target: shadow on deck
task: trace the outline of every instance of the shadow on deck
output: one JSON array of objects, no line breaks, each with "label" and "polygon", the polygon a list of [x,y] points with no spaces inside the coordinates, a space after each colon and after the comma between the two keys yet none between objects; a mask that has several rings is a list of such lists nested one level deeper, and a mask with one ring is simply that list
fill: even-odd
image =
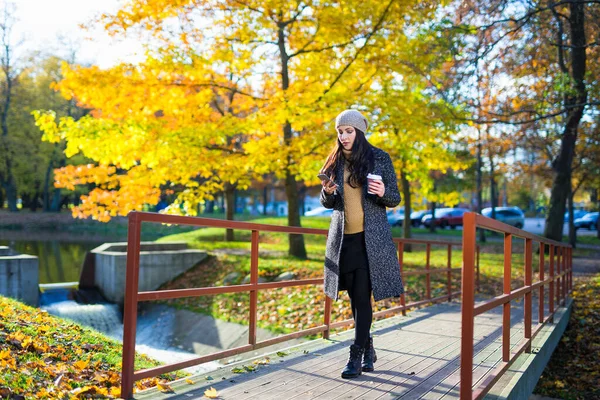
[{"label": "shadow on deck", "polygon": [[[330,336],[331,340],[320,339],[288,349],[285,356],[271,355],[269,364],[258,366],[255,372],[236,374],[230,371],[236,366],[251,365],[253,360],[264,360],[264,356],[224,367],[211,373],[191,377],[192,385],[183,380],[171,384],[173,392],[163,393],[153,389],[134,394],[136,399],[202,399],[206,389],[212,387],[218,391],[220,399],[287,399],[459,399],[461,326],[460,302],[452,302],[435,305],[415,311],[404,317],[398,316],[375,322],[372,331],[378,358],[374,371],[351,380],[341,379],[340,374],[347,360],[349,346],[353,337],[353,330]],[[492,388],[485,398],[494,399],[508,398],[523,399],[528,398],[566,327],[572,304],[569,299],[566,306],[557,310],[553,324],[547,324],[534,339],[531,354],[521,354],[517,360]],[[476,317],[473,368],[473,383],[475,388],[502,360],[502,308],[500,307]],[[524,335],[523,326],[523,301],[511,303],[511,348],[515,348]],[[537,321],[535,306],[532,321]]]}]

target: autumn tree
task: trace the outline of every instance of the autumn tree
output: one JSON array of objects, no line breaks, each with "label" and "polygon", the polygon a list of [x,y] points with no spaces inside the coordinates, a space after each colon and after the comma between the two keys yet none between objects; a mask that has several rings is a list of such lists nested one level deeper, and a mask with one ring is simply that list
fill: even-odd
[{"label": "autumn tree", "polygon": [[[118,66],[109,70],[72,68],[60,90],[97,111],[76,127],[66,123],[59,129],[53,127],[49,119],[39,122],[48,132],[61,135],[68,141],[67,152],[77,148],[100,164],[82,172],[84,180],[105,186],[107,190],[133,182],[140,188],[125,201],[116,202],[115,193],[94,191],[87,196],[80,214],[104,218],[139,208],[141,196],[149,203],[157,202],[161,186],[180,181],[189,193],[187,200],[209,198],[221,185],[213,177],[223,163],[236,166],[235,172],[254,173],[259,176],[272,172],[284,181],[288,204],[288,225],[300,226],[299,187],[303,181],[316,183],[314,176],[322,163],[334,136],[329,123],[341,109],[360,103],[360,97],[369,86],[373,68],[369,55],[394,35],[408,36],[405,30],[418,25],[434,14],[437,2],[399,2],[394,0],[372,3],[353,1],[334,4],[316,2],[201,0],[170,2],[162,0],[132,0],[114,15],[105,15],[100,19],[108,32],[115,35],[128,35],[140,30],[152,34],[150,57],[138,66]],[[243,119],[219,116],[222,125],[216,132],[204,123],[215,110],[210,105],[214,87],[233,92],[240,98]],[[225,135],[246,134],[242,147],[246,158],[241,161],[222,153],[208,152],[207,147],[215,140],[222,145]],[[305,258],[306,252],[302,235],[290,235],[290,253]],[[174,158],[185,158],[186,162],[177,166],[179,174],[166,175],[155,172],[163,160],[168,165],[179,164]],[[112,146],[102,145],[96,138],[110,132]],[[187,185],[199,176],[206,179],[193,190]],[[125,145],[122,130],[135,139]],[[145,145],[143,154],[133,144],[137,141]],[[64,176],[65,182],[78,171],[70,170]],[[158,152],[170,153],[168,163]],[[153,144],[163,145],[161,150],[150,150]],[[145,152],[156,154],[150,163]],[[149,139],[170,136],[170,141]],[[105,203],[120,204],[107,210]],[[225,49],[236,57],[223,56]],[[187,161],[191,159],[202,160],[202,164]],[[187,126],[182,121],[183,115],[188,117]],[[193,130],[197,139],[187,136]]]},{"label": "autumn tree", "polygon": [[553,176],[549,211],[546,220],[545,236],[559,241],[562,237],[563,219],[571,181],[573,160],[581,122],[586,110],[590,111],[597,105],[588,99],[588,91],[596,85],[596,80],[587,80],[586,75],[589,71],[589,62],[597,53],[597,47],[592,35],[597,29],[598,4],[592,1],[578,0],[554,3],[505,0],[491,0],[483,2],[461,2],[456,4],[456,14],[462,25],[470,26],[470,40],[466,40],[465,55],[475,46],[482,50],[460,60],[463,74],[467,74],[477,62],[497,62],[504,65],[503,72],[491,85],[508,88],[497,100],[498,106],[494,109],[477,116],[477,122],[514,125],[529,125],[535,121],[537,128],[554,137],[558,145],[552,161]]}]

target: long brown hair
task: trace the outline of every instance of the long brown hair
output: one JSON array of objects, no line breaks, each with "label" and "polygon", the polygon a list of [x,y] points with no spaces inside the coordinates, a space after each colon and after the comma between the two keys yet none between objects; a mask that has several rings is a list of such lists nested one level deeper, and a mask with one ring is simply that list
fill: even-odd
[{"label": "long brown hair", "polygon": [[[361,130],[354,128],[356,132],[356,137],[352,147],[351,155],[349,160],[349,184],[354,188],[364,185],[367,180],[366,175],[372,171],[374,164],[374,158],[372,146],[367,140],[364,133]],[[335,147],[328,156],[324,165],[320,172],[330,176],[333,181],[335,178],[335,174],[339,162],[343,163],[345,159],[342,151],[343,147],[338,137]]]}]

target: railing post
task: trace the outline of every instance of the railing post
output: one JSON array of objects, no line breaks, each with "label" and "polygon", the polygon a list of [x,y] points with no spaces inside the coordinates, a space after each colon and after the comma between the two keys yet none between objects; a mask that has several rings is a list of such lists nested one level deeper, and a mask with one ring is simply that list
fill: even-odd
[{"label": "railing post", "polygon": [[469,212],[464,214],[463,223],[463,261],[461,287],[461,364],[460,397],[461,400],[472,400],[472,390],[473,378],[472,374],[473,360],[474,318],[474,278],[476,235],[476,214]]},{"label": "railing post", "polygon": [[133,397],[134,374],[135,362],[135,351],[137,316],[137,301],[139,282],[139,264],[141,232],[141,223],[138,212],[130,212],[128,216],[128,240],[126,262],[126,274],[124,306],[123,327],[122,375],[121,392],[120,398],[129,399]]},{"label": "railing post", "polygon": [[570,274],[569,283],[569,292],[572,292],[573,288],[573,272],[572,253],[573,249],[571,248],[569,248],[569,276]]},{"label": "railing post", "polygon": [[451,269],[452,265],[451,261],[452,257],[452,245],[448,243],[447,250],[447,269],[448,267],[447,276],[447,285],[448,301],[451,302],[452,298],[452,294],[451,273]]},{"label": "railing post", "polygon": [[[543,282],[545,278],[545,259],[544,261],[545,246],[543,242],[540,242],[539,247],[539,281]],[[544,285],[542,284],[539,288],[539,299],[538,322],[543,324],[544,318]]]},{"label": "railing post", "polygon": [[431,244],[427,242],[426,247],[426,297],[428,300],[431,299],[431,285],[430,260]]},{"label": "railing post", "polygon": [[257,294],[258,274],[259,242],[259,230],[252,230],[251,239],[251,254],[250,277],[250,282],[253,287],[250,291],[250,308],[249,331],[249,344],[254,345],[256,344],[256,334],[257,312]]},{"label": "railing post", "polygon": [[[398,253],[400,270],[401,278],[406,292],[406,283],[404,279],[403,268],[403,260],[404,246],[404,242],[398,242]],[[403,293],[400,298],[402,309],[402,315],[406,317],[406,308],[405,293]]]},{"label": "railing post", "polygon": [[476,286],[478,292],[480,288],[480,247],[478,244],[476,247]]},{"label": "railing post", "polygon": [[554,250],[555,246],[552,244],[550,244],[549,259],[549,274],[550,278],[549,297],[549,315],[551,316],[549,322],[554,322],[553,312],[554,314],[554,288],[555,284],[554,277]]},{"label": "railing post", "polygon": [[[507,295],[511,293],[511,277],[512,255],[512,234],[508,233],[504,233],[504,266],[503,289],[503,293]],[[503,361],[507,363],[510,359],[510,301],[503,304],[503,315],[502,338],[502,347]]]},{"label": "railing post", "polygon": [[556,300],[555,300],[557,309],[559,306],[560,308],[561,298],[562,286],[562,281],[560,275],[561,271],[561,267],[562,247],[560,247],[560,246],[556,248],[556,257],[557,255],[556,264],[556,280],[557,278],[555,290],[556,292]]},{"label": "railing post", "polygon": [[[524,336],[528,341],[525,351],[531,353],[532,307],[532,292],[530,291],[525,294],[524,327]],[[532,279],[532,239],[525,239],[525,284],[531,291]]]},{"label": "railing post", "polygon": [[567,282],[569,279],[569,271],[567,271],[567,253],[569,252],[569,248],[567,247],[563,247],[563,251],[562,262],[563,264],[561,269],[564,274],[562,282],[562,300],[563,306],[567,306]]}]

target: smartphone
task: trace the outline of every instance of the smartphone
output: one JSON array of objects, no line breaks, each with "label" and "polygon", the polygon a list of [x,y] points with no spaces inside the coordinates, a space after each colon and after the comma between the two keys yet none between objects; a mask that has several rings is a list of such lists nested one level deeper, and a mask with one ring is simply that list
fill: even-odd
[{"label": "smartphone", "polygon": [[320,173],[320,174],[317,175],[317,176],[321,181],[326,180],[324,181],[329,181],[331,180],[330,177],[325,174]]}]

